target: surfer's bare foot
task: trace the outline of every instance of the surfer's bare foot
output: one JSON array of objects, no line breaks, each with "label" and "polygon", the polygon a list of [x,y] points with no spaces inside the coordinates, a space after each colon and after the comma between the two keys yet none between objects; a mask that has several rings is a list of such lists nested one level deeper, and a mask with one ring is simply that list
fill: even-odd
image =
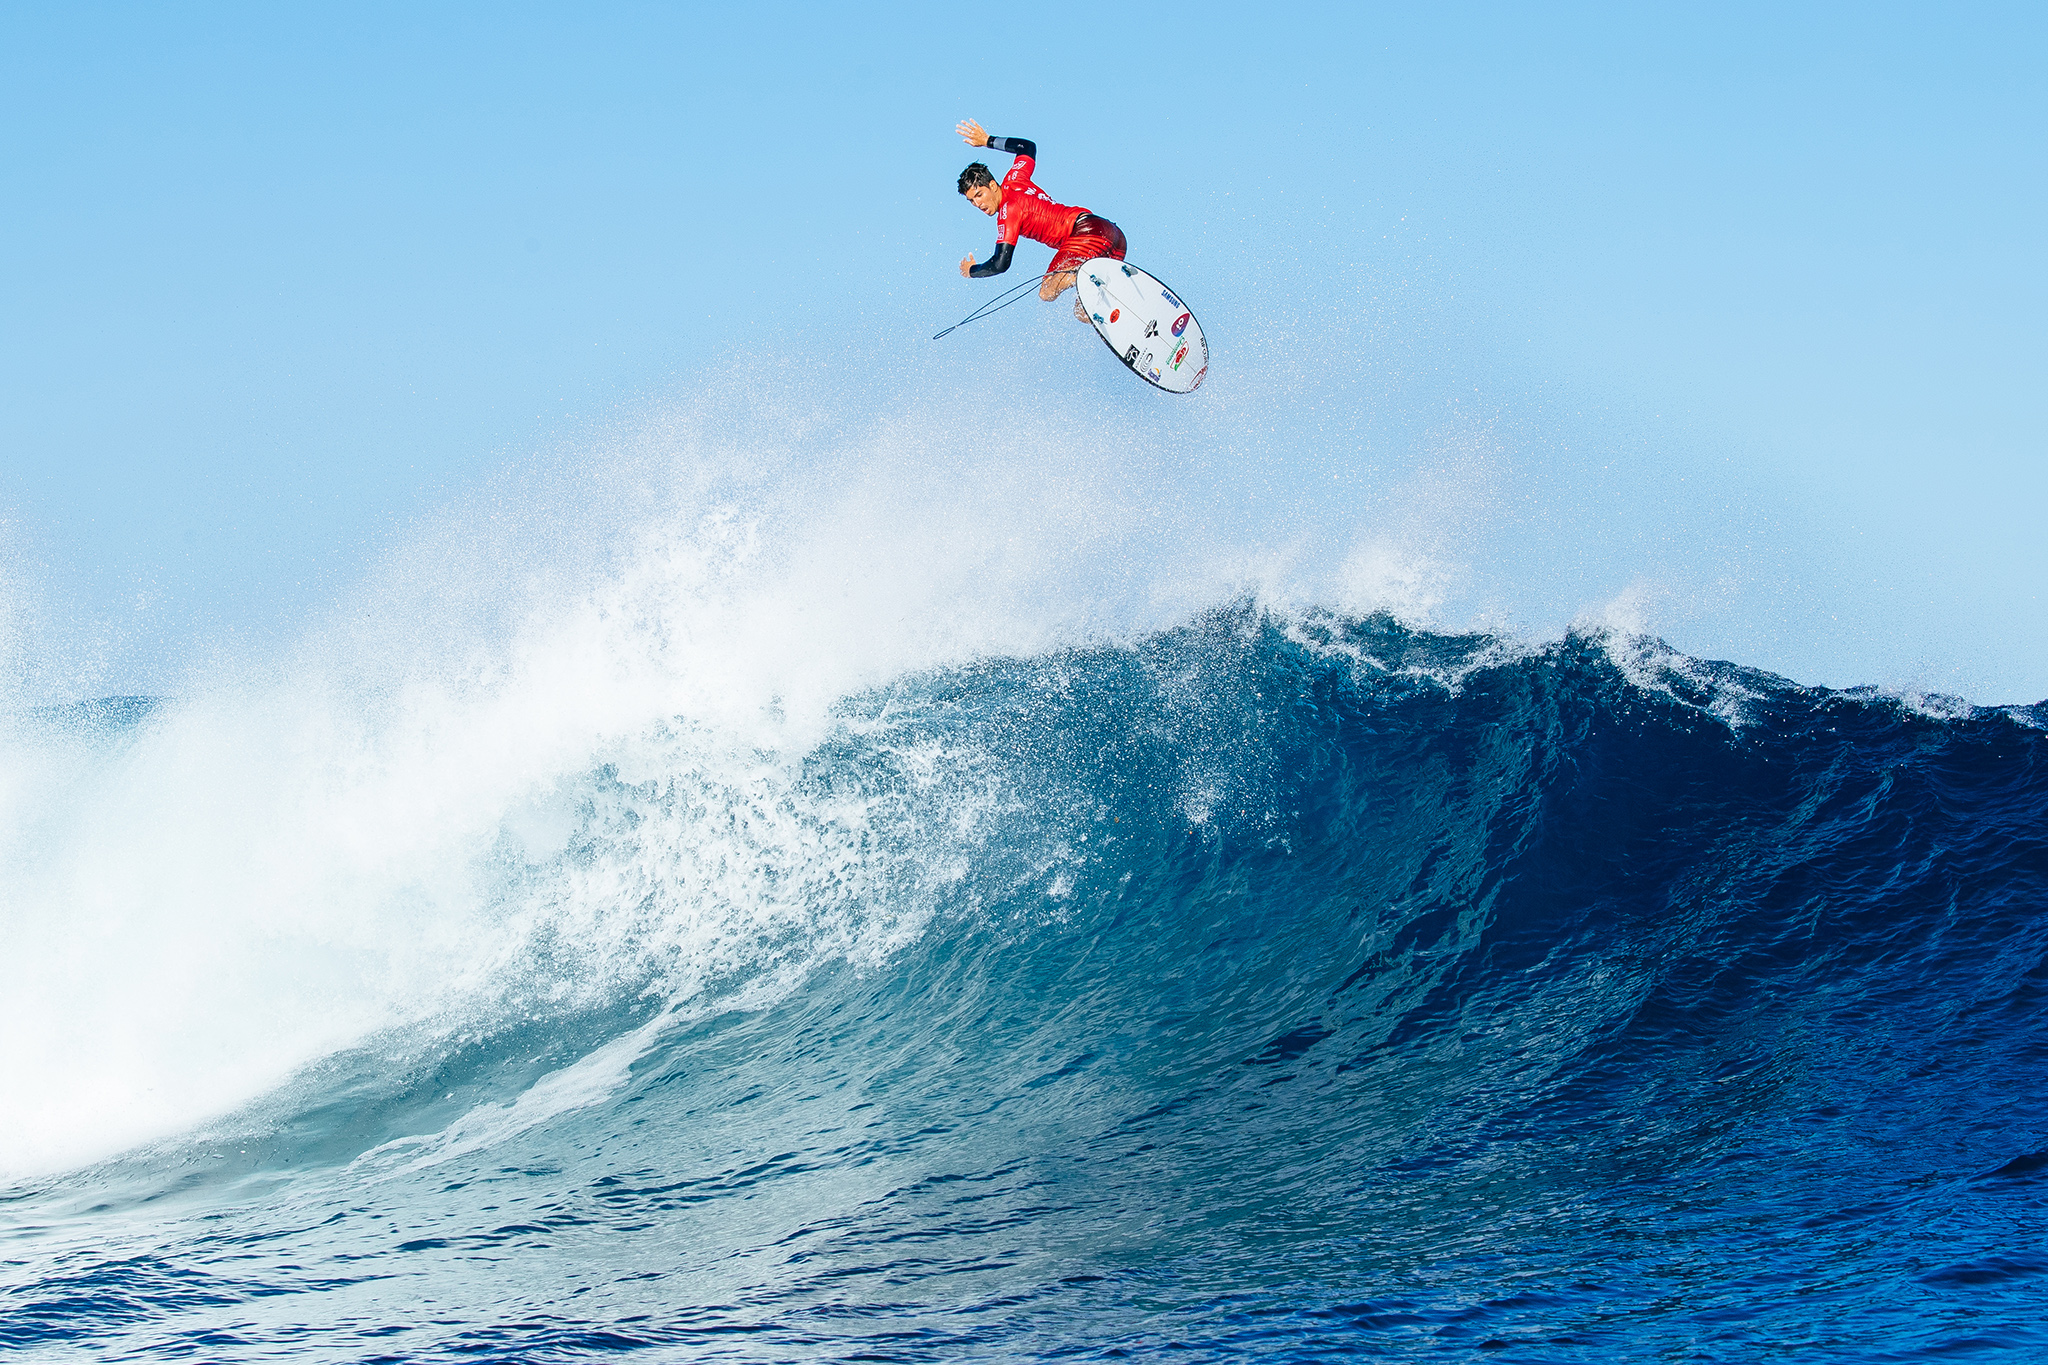
[{"label": "surfer's bare foot", "polygon": [[1074,306],[1074,314],[1078,321],[1085,323],[1091,321],[1077,290],[1077,295]]}]

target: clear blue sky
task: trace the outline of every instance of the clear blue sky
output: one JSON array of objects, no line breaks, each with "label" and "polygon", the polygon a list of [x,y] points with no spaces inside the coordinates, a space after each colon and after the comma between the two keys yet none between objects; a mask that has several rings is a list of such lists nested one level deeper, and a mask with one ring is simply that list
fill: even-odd
[{"label": "clear blue sky", "polygon": [[[944,352],[924,339],[980,297],[951,271],[991,233],[953,194],[961,116],[1040,142],[1046,188],[1123,222],[1140,259],[1201,305],[1220,354],[1206,402],[1267,433],[1259,477],[1307,486],[1336,460],[1399,482],[1452,430],[1509,452],[1521,522],[1599,538],[1583,509],[1603,499],[1631,504],[1603,525],[1666,544],[1697,586],[1716,573],[1687,540],[1745,541],[1742,583],[1654,622],[1683,647],[1826,682],[1931,686],[2004,702],[2048,696],[2044,447],[2048,439],[2048,11],[2038,5],[1177,7],[1149,18],[1091,15],[1079,40],[1030,7],[363,5],[7,5],[1,30],[0,606],[16,620],[7,666],[45,696],[155,689],[228,640],[286,640],[422,517],[506,465],[622,420],[743,354],[801,364],[849,344],[935,385],[958,365],[1001,402],[1003,367],[1056,367],[1022,384],[1031,401],[1059,401],[1062,370],[1106,357],[1048,353],[1013,312]],[[1530,554],[1515,577],[1556,582],[1522,608],[1546,629],[1642,571],[1585,545]]]}]

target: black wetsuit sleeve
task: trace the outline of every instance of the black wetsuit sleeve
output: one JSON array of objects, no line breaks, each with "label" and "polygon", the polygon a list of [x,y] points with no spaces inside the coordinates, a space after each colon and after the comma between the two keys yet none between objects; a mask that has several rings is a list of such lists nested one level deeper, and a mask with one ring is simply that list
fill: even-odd
[{"label": "black wetsuit sleeve", "polygon": [[970,278],[986,278],[1004,273],[1009,269],[1015,249],[1015,244],[998,242],[990,260],[972,266],[968,271]]},{"label": "black wetsuit sleeve", "polygon": [[1035,159],[1036,155],[1035,143],[1027,139],[1010,137],[1006,138],[998,138],[990,136],[987,144],[989,148],[1003,153],[1031,157]]}]

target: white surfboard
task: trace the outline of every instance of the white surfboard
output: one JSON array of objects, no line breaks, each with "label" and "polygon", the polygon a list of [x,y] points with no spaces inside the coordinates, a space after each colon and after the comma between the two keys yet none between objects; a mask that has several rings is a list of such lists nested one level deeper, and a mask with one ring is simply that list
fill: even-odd
[{"label": "white surfboard", "polygon": [[1076,286],[1095,329],[1116,356],[1148,383],[1171,393],[1191,393],[1204,381],[1209,363],[1208,348],[1200,327],[1178,296],[1146,271],[1111,257],[1087,259],[1076,270]]}]

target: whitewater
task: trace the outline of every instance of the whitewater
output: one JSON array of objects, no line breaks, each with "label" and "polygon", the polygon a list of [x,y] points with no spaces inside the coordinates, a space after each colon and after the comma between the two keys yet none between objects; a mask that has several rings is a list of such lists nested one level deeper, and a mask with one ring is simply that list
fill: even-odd
[{"label": "whitewater", "polygon": [[36,1361],[1016,1360],[1049,1358],[1522,1360],[2035,1358],[2042,1351],[2048,1182],[2048,704],[1991,706],[1899,689],[1818,687],[1674,650],[1644,624],[1660,586],[1632,579],[1544,632],[1488,581],[1473,529],[1504,501],[1486,430],[1466,428],[1372,500],[1318,466],[1288,488],[1220,480],[1212,421],[1258,427],[1279,404],[1218,377],[1193,417],[1118,398],[1109,418],[1004,416],[1008,458],[991,458],[970,402],[892,400],[851,416],[767,366],[737,372],[429,518],[299,639],[201,667],[164,695],[12,701],[1,725],[0,1350]]}]

